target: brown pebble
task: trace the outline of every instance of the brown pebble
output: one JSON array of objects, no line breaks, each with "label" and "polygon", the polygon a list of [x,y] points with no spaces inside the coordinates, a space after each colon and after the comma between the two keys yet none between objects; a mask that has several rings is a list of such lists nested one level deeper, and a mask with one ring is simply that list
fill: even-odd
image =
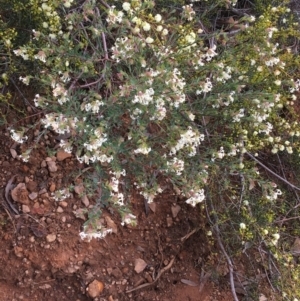
[{"label": "brown pebble", "polygon": [[51,192],[54,192],[56,188],[56,187],[55,183],[52,183],[49,188],[50,193]]},{"label": "brown pebble", "polygon": [[95,298],[99,296],[102,292],[104,288],[104,284],[101,282],[97,280],[95,280],[89,284],[87,290],[88,295],[92,298]]}]

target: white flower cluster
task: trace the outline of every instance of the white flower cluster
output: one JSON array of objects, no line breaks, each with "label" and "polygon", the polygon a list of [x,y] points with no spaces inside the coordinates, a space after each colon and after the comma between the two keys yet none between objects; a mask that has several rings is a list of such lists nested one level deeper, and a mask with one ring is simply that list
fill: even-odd
[{"label": "white flower cluster", "polygon": [[225,66],[224,63],[219,63],[218,66],[222,71],[221,70],[221,74],[220,74],[216,77],[216,81],[224,83],[229,80],[232,76],[232,67],[228,66]]},{"label": "white flower cluster", "polygon": [[137,41],[133,38],[123,37],[121,38],[117,38],[114,46],[111,48],[112,54],[111,58],[117,62],[117,63],[121,61],[126,61],[134,56],[136,53],[134,49],[135,49],[135,45]]},{"label": "white flower cluster", "polygon": [[137,221],[136,223],[136,216],[130,213],[125,214],[122,218],[121,226],[122,225],[123,227],[125,224],[132,225],[136,225]]},{"label": "white flower cluster", "polygon": [[138,153],[146,155],[151,151],[151,147],[149,147],[145,144],[142,144],[139,148],[135,149],[134,152],[136,154],[140,154]]},{"label": "white flower cluster", "polygon": [[59,145],[64,151],[68,153],[72,153],[72,150],[73,148],[71,143],[67,141],[61,140],[59,144]]},{"label": "white flower cluster", "polygon": [[280,189],[276,189],[272,191],[271,190],[267,196],[266,194],[266,198],[271,201],[277,200],[278,196],[282,195],[282,191]]},{"label": "white flower cluster", "polygon": [[280,63],[280,59],[276,57],[274,57],[270,58],[271,59],[265,61],[265,65],[269,67],[272,67],[279,64]]},{"label": "white flower cluster", "polygon": [[124,201],[124,194],[121,192],[119,192],[119,179],[115,177],[110,178],[109,187],[111,191],[111,199],[114,203],[115,204],[122,207],[123,206],[125,206]]},{"label": "white flower cluster", "polygon": [[193,4],[189,4],[191,5],[186,5],[182,7],[183,11],[182,13],[182,17],[188,20],[188,21],[192,21],[195,15],[195,11],[193,9]]},{"label": "white flower cluster", "polygon": [[70,197],[71,197],[71,195],[69,191],[70,190],[66,188],[64,189],[63,189],[56,191],[51,194],[51,196],[55,201],[59,202],[64,200]]},{"label": "white flower cluster", "polygon": [[196,90],[196,95],[199,95],[203,93],[207,93],[211,91],[213,87],[213,85],[210,79],[211,78],[206,78],[205,82],[201,82],[200,85],[200,89]]},{"label": "white flower cluster", "polygon": [[17,132],[13,129],[10,130],[11,137],[14,141],[21,144],[25,142],[26,140],[27,142],[28,136],[24,136],[24,132],[21,131]]},{"label": "white flower cluster", "polygon": [[101,229],[100,231],[90,232],[86,233],[84,228],[84,231],[80,232],[79,234],[81,239],[84,240],[86,239],[89,243],[93,238],[97,238],[101,239],[105,238],[107,234],[112,233],[112,229]]},{"label": "white flower cluster", "polygon": [[192,192],[191,193],[192,196],[187,200],[186,201],[187,204],[189,204],[194,207],[199,203],[201,203],[205,198],[204,189],[201,189],[195,192],[194,191]]},{"label": "white flower cluster", "polygon": [[44,64],[46,61],[46,56],[45,52],[41,50],[42,51],[39,51],[35,56],[34,54],[34,58],[39,60],[43,62]]},{"label": "white flower cluster", "polygon": [[137,103],[141,104],[145,106],[146,106],[153,102],[153,98],[154,92],[153,88],[148,88],[150,89],[146,89],[145,92],[143,92],[139,91],[137,95],[135,95],[134,100],[133,98],[132,103],[136,104]]},{"label": "white flower cluster", "polygon": [[238,109],[240,110],[236,112],[235,113],[232,120],[234,123],[239,122],[240,122],[241,118],[243,118],[245,115],[245,110],[244,108],[240,108],[242,109]]},{"label": "white flower cluster", "polygon": [[171,162],[167,162],[168,170],[172,172],[175,172],[177,176],[178,175],[181,175],[184,170],[184,161],[179,159],[175,157],[174,157]]},{"label": "white flower cluster", "polygon": [[19,80],[22,81],[25,85],[29,85],[30,80],[30,76],[23,77],[21,76],[20,75]]},{"label": "white flower cluster", "polygon": [[104,104],[104,102],[97,99],[90,102],[85,102],[81,104],[81,110],[83,111],[90,112],[90,111],[95,114],[99,113],[100,106],[103,106]]},{"label": "white flower cluster", "polygon": [[70,133],[72,128],[74,130],[77,126],[78,121],[79,121],[77,117],[67,117],[62,114],[50,113],[45,115],[45,117],[40,121],[43,123],[46,128],[51,127],[55,132],[59,134],[63,134]]},{"label": "white flower cluster", "polygon": [[170,76],[171,74],[170,79],[166,80],[166,85],[168,85],[174,92],[181,91],[183,90],[186,84],[185,80],[182,76],[181,78],[181,72],[176,68],[174,68],[172,72],[173,73],[169,72]]},{"label": "white flower cluster", "polygon": [[[210,62],[217,54],[215,50],[216,50],[216,46],[214,45],[210,48],[206,48],[202,50],[198,50],[194,52],[194,66],[195,70],[198,70],[200,66],[201,67],[205,65],[205,62]],[[206,52],[203,52],[204,51]]]},{"label": "white flower cluster", "polygon": [[54,83],[53,81],[52,85],[53,89],[52,92],[54,97],[57,98],[58,103],[61,105],[69,101],[68,92],[64,87],[64,86],[59,83]]},{"label": "white flower cluster", "polygon": [[299,91],[300,87],[300,79],[295,80],[297,81],[293,81],[293,87],[292,87],[289,89],[290,93],[295,93],[293,92]]},{"label": "white flower cluster", "polygon": [[115,6],[111,6],[108,11],[106,21],[110,24],[112,24],[121,23],[123,19],[124,13],[121,11],[117,11],[115,8]]},{"label": "white flower cluster", "polygon": [[142,183],[138,185],[139,184],[135,183],[134,184],[136,188],[137,189],[142,190],[138,193],[140,194],[144,197],[148,204],[153,202],[154,198],[159,194],[163,192],[163,190],[160,186],[154,187],[156,188],[152,188],[149,190],[144,190],[147,188],[147,184],[146,183]]},{"label": "white flower cluster", "polygon": [[189,155],[191,157],[196,155],[196,149],[204,139],[204,135],[197,132],[193,131],[191,127],[189,127],[187,131],[179,135],[182,137],[180,138],[175,146],[171,148],[170,155],[174,155],[183,148],[188,147],[190,152]]},{"label": "white flower cluster", "polygon": [[270,244],[274,246],[276,246],[278,243],[280,236],[280,234],[278,233],[274,233],[273,235],[272,233],[272,238]]},{"label": "white flower cluster", "polygon": [[27,49],[25,48],[21,48],[13,51],[14,52],[16,56],[21,56],[24,60],[28,60],[29,58],[29,54],[28,56]]}]

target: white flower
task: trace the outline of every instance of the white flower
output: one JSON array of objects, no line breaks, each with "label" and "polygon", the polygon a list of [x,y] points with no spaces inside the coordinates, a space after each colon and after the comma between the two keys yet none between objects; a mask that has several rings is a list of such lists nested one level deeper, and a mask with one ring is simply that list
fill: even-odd
[{"label": "white flower", "polygon": [[154,39],[150,37],[147,37],[145,41],[146,41],[146,43],[150,44],[154,42]]},{"label": "white flower", "polygon": [[18,143],[22,143],[26,141],[28,138],[27,136],[23,136],[25,135],[21,132],[14,132],[16,131],[12,129],[11,131],[10,129],[11,137],[12,139]]},{"label": "white flower", "polygon": [[164,30],[163,28],[162,35],[165,36],[168,34],[168,30],[165,28]]},{"label": "white flower", "polygon": [[149,23],[145,22],[143,22],[142,25],[143,30],[146,31],[150,31],[151,27]]},{"label": "white flower", "polygon": [[191,193],[194,195],[187,200],[186,201],[187,204],[189,204],[194,207],[199,203],[200,203],[205,199],[204,190],[205,189],[200,189],[199,191]]},{"label": "white flower", "polygon": [[146,146],[147,145],[142,145],[142,146],[135,150],[134,151],[135,155],[136,154],[140,153],[146,155],[151,151],[151,148]]},{"label": "white flower", "polygon": [[124,11],[128,11],[132,8],[131,7],[130,3],[126,2],[124,2],[122,6],[122,7]]},{"label": "white flower", "polygon": [[245,228],[246,230],[246,224],[244,223],[240,223],[239,227],[240,225],[240,229],[244,230]]},{"label": "white flower", "polygon": [[160,32],[163,30],[163,26],[159,25],[159,27],[158,25],[156,29],[159,33]]},{"label": "white flower", "polygon": [[162,20],[162,16],[160,14],[156,14],[154,18],[156,22],[160,22]]}]

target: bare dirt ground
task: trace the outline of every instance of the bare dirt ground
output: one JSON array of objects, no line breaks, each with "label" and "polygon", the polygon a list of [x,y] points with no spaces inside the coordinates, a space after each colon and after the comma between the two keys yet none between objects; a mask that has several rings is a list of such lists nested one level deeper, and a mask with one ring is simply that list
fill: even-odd
[{"label": "bare dirt ground", "polygon": [[[83,241],[79,235],[84,221],[73,213],[94,205],[92,198],[88,203],[82,201],[81,197],[75,193],[62,202],[55,201],[50,195],[57,190],[80,183],[84,175],[83,171],[86,166],[79,164],[75,157],[61,158],[59,152],[48,152],[57,144],[54,133],[41,137],[33,152],[29,162],[24,163],[15,156],[21,153],[20,145],[15,144],[9,137],[8,129],[4,127],[0,135],[0,188],[1,192],[0,221],[0,301],[67,300],[77,301],[92,300],[106,300],[110,301],[133,300],[194,301],[198,300],[207,301],[212,300],[223,301],[232,300],[229,285],[228,276],[214,278],[215,273],[214,268],[207,268],[216,264],[220,264],[213,241],[202,230],[198,230],[199,224],[205,230],[205,219],[199,208],[195,209],[185,204],[183,200],[178,200],[171,190],[166,189],[162,197],[156,201],[156,205],[146,216],[144,202],[139,194],[133,193],[131,207],[138,220],[138,226],[120,226],[120,216],[110,208],[104,209],[101,218],[103,224],[112,223],[116,230],[101,240]],[[40,129],[34,128],[29,136],[29,141],[35,141]],[[20,183],[20,187],[14,201],[10,193]],[[74,182],[74,174],[83,174]],[[140,261],[142,271],[136,272]]]}]

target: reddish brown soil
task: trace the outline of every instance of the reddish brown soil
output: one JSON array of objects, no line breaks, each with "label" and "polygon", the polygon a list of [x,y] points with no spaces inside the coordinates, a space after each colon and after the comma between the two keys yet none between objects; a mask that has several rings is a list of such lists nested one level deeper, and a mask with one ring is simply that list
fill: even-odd
[{"label": "reddish brown soil", "polygon": [[[92,300],[87,294],[87,287],[95,279],[104,283],[104,289],[100,296],[93,300],[128,300],[139,301],[145,300],[182,301],[232,300],[227,277],[222,283],[223,287],[217,287],[210,276],[206,282],[201,277],[213,272],[207,268],[214,245],[202,230],[197,231],[186,239],[181,239],[201,224],[205,227],[205,222],[199,208],[195,209],[176,199],[172,191],[166,190],[163,196],[156,200],[156,210],[146,215],[143,200],[138,194],[134,195],[131,204],[133,212],[138,217],[138,225],[134,227],[120,226],[120,216],[110,208],[104,209],[102,217],[109,216],[118,227],[117,233],[110,234],[103,240],[82,241],[79,236],[84,221],[75,217],[74,211],[85,206],[76,194],[65,201],[64,206],[51,198],[50,186],[56,190],[73,185],[75,172],[81,171],[85,166],[79,164],[74,157],[56,163],[58,167],[57,172],[50,172],[42,163],[48,155],[46,145],[54,146],[56,142],[49,133],[47,139],[41,138],[32,153],[31,158],[27,164],[11,156],[10,148],[14,148],[19,155],[21,149],[10,140],[7,129],[3,128],[0,139],[0,187],[1,191],[0,222],[0,301],[11,301],[16,300],[31,301],[35,300],[42,301],[68,300],[77,301]],[[19,183],[26,183],[26,190],[39,193],[43,188],[45,193],[39,194],[37,199],[29,203],[30,212],[23,213],[22,204],[10,200],[20,214],[16,214],[9,209],[4,191],[13,175],[14,177],[10,190]],[[139,257],[147,263],[147,267],[139,274],[135,272],[135,261]],[[137,289],[140,285],[150,283],[173,259],[173,264],[151,285]],[[181,209],[176,218],[172,216],[171,207],[177,202]],[[53,233],[57,236],[54,242],[47,242],[46,236]],[[59,205],[63,208],[63,212],[56,212]],[[188,284],[182,282],[182,279],[192,281]],[[33,141],[34,129],[29,140]],[[125,291],[136,289],[130,292]]]}]

